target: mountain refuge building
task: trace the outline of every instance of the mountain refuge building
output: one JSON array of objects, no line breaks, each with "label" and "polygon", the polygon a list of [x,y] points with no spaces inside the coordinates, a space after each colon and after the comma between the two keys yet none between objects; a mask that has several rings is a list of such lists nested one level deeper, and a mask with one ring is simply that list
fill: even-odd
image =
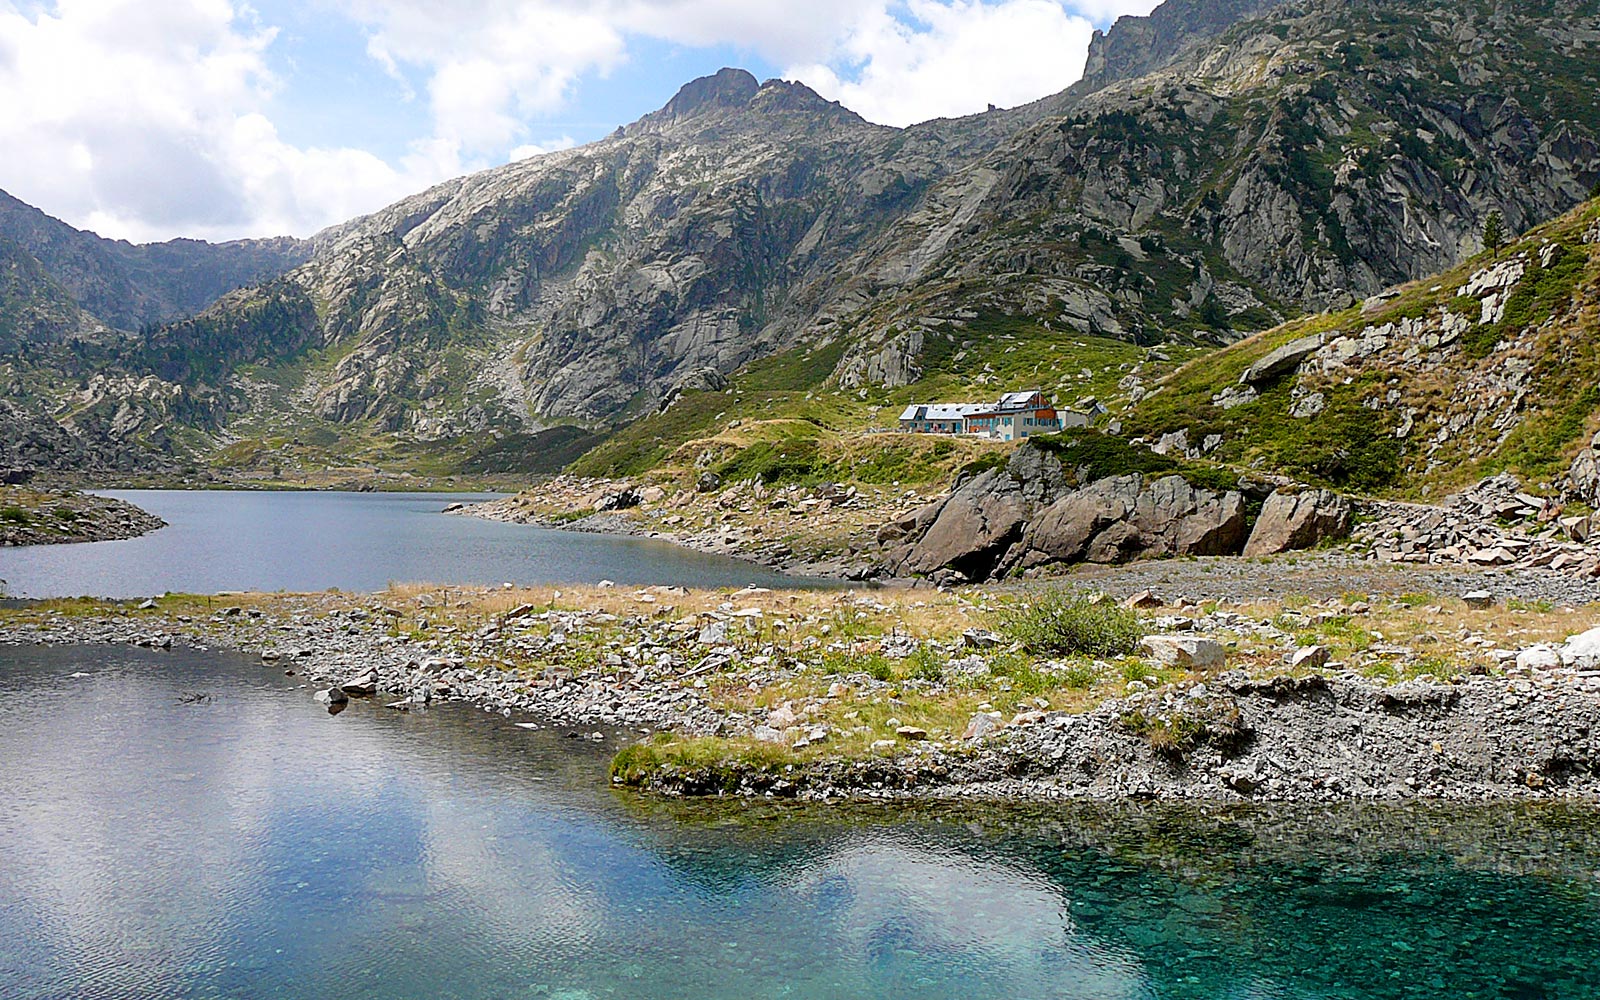
[{"label": "mountain refuge building", "polygon": [[911,404],[899,417],[899,430],[910,433],[972,435],[1003,441],[1021,440],[1035,435],[1057,433],[1065,427],[1088,426],[1088,416],[1068,411],[1058,411],[1051,400],[1039,390],[1006,393],[995,403],[953,403]]}]

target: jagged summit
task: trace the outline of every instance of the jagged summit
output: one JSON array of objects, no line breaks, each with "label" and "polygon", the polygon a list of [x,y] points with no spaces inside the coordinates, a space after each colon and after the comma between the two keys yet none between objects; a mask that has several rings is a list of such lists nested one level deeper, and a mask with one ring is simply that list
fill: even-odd
[{"label": "jagged summit", "polygon": [[719,112],[737,113],[747,111],[771,114],[807,114],[832,116],[860,123],[865,121],[837,102],[829,101],[803,83],[774,78],[759,84],[754,75],[741,68],[725,68],[714,74],[696,79],[684,85],[660,110],[647,115],[633,125],[620,127],[619,135],[712,117]]},{"label": "jagged summit", "polygon": [[683,86],[659,113],[662,117],[675,119],[687,117],[715,107],[741,107],[747,105],[761,88],[754,75],[741,68],[723,68],[715,74],[693,80]]},{"label": "jagged summit", "polygon": [[1093,90],[1118,80],[1138,77],[1168,62],[1182,50],[1204,39],[1216,36],[1238,23],[1282,4],[1286,0],[1167,0],[1146,16],[1127,15],[1120,17],[1108,32],[1096,31],[1092,38],[1080,90]]}]

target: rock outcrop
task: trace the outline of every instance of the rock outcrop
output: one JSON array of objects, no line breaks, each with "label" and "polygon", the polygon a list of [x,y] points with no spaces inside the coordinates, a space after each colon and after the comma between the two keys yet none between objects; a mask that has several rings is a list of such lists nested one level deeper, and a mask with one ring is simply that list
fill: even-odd
[{"label": "rock outcrop", "polygon": [[[1240,491],[1217,491],[1194,486],[1181,475],[1167,475],[1148,481],[1139,474],[1105,477],[1076,487],[1058,457],[1032,443],[1020,446],[1004,469],[989,470],[892,525],[894,532],[880,534],[880,540],[897,543],[884,560],[887,571],[900,576],[925,576],[942,583],[981,581],[1081,563],[1115,564],[1146,557],[1238,555],[1251,533],[1247,499]],[[1350,508],[1343,500],[1329,493],[1314,506],[1308,500],[1306,516],[1289,518],[1296,527],[1287,547],[1304,547],[1326,538],[1327,513],[1342,504],[1347,525]],[[1315,531],[1302,522],[1313,520]]]},{"label": "rock outcrop", "polygon": [[1350,501],[1328,490],[1308,490],[1300,493],[1274,492],[1266,501],[1242,553],[1247,557],[1259,557],[1312,548],[1329,541],[1341,539],[1348,535],[1352,512]]}]

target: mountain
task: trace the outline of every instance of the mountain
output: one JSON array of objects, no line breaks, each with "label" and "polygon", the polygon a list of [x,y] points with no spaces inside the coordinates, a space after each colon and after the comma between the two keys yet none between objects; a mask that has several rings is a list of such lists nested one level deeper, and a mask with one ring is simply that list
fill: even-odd
[{"label": "mountain", "polygon": [[[671,451],[737,407],[740,386],[762,386],[807,421],[823,396],[837,425],[863,428],[908,391],[982,392],[1022,378],[1063,395],[1138,393],[1138,378],[1103,378],[1109,364],[1135,366],[1138,346],[1225,344],[1309,312],[1343,308],[1393,285],[1453,267],[1479,250],[1483,219],[1494,210],[1517,232],[1577,205],[1600,180],[1600,109],[1592,99],[1600,64],[1600,1],[1358,0],[1170,0],[1146,18],[1124,18],[1092,43],[1085,78],[1067,91],[1026,107],[896,129],[873,125],[802,86],[729,69],[687,85],[661,109],[595,143],[460,178],[318,235],[310,260],[111,350],[99,363],[117,373],[91,401],[50,396],[49,407],[76,414],[139,406],[140,384],[184,401],[123,422],[200,456],[222,444],[238,454],[357,454],[376,464],[527,440],[563,424],[614,436],[622,466]],[[53,286],[32,281],[26,313],[70,324],[71,305],[101,318],[110,261],[132,275],[124,253],[48,253],[0,228],[42,265]],[[142,317],[184,309],[154,280],[142,283]],[[239,266],[267,247],[234,250]],[[49,397],[49,379],[27,383]]]},{"label": "mountain", "polygon": [[291,238],[236,241],[217,245],[188,239],[141,245],[105,239],[73,228],[0,190],[0,258],[11,280],[39,290],[27,296],[58,300],[65,294],[80,311],[54,309],[31,323],[33,337],[55,339],[94,332],[95,327],[130,332],[193,314],[229,291],[273,278],[311,258],[311,243]]}]

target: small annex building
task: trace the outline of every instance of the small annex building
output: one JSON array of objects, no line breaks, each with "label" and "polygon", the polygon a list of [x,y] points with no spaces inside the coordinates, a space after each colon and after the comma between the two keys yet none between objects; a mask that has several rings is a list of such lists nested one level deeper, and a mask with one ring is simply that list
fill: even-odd
[{"label": "small annex building", "polygon": [[1020,440],[1039,434],[1058,433],[1065,426],[1086,426],[1089,419],[1083,415],[1058,411],[1051,400],[1039,390],[1006,393],[993,404],[942,403],[938,404],[912,404],[901,413],[898,428],[904,432],[979,436],[1002,441]]}]

